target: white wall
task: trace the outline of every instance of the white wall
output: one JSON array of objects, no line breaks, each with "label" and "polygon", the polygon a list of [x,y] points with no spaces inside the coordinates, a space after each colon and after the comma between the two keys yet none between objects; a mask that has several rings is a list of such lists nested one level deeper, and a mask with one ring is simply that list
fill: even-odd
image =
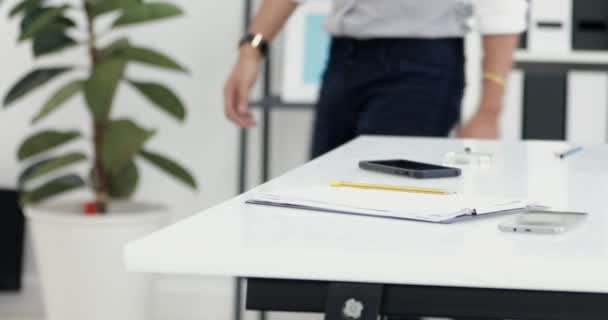
[{"label": "white wall", "polygon": [[[194,193],[142,163],[142,182],[135,198],[161,201],[170,205],[173,218],[179,219],[218,203],[234,195],[237,189],[237,130],[225,120],[223,113],[221,88],[235,58],[237,41],[241,34],[242,0],[207,1],[173,0],[187,12],[184,18],[164,22],[143,27],[129,28],[128,33],[133,35],[133,41],[146,46],[159,48],[173,56],[191,69],[191,75],[187,76],[135,66],[129,67],[128,74],[134,77],[158,80],[171,86],[180,94],[188,108],[189,116],[183,126],[159,112],[128,87],[121,87],[116,100],[115,116],[132,116],[142,125],[160,129],[150,146],[174,157],[193,171],[200,185],[200,192]],[[81,98],[74,99],[65,107],[34,128],[30,127],[29,120],[53,90],[70,78],[64,77],[8,109],[0,111],[0,186],[14,186],[20,167],[15,158],[16,147],[28,133],[41,128],[82,128],[87,132],[88,117]],[[168,318],[179,319],[200,318],[202,314],[218,319],[228,319],[231,313],[232,279],[197,279],[174,277],[162,277],[159,286],[161,291],[173,293],[171,300],[159,299],[158,313]],[[15,45],[17,20],[10,22],[5,18],[8,10],[17,0],[7,0],[0,7],[0,94],[4,94],[14,82],[34,65],[28,47]],[[298,153],[300,148],[308,143],[308,121],[292,121],[300,114],[287,112],[276,114],[274,132],[290,132],[289,136],[278,134],[274,136],[273,161],[276,165],[273,174],[277,174],[305,160],[307,147]],[[26,263],[25,292],[19,295],[0,294],[0,317],[10,315],[40,315],[42,308],[37,288],[38,284],[32,257],[29,252]],[[85,64],[84,52],[77,50],[49,60],[40,61],[41,64],[59,62]],[[251,150],[258,150],[258,130],[253,130],[251,140]],[[259,154],[251,153],[251,170],[257,170]],[[78,193],[76,197],[82,199],[90,198],[86,193]],[[253,174],[249,184],[258,183]],[[295,152],[283,152],[286,145]],[[205,309],[208,305],[217,306],[213,310]]]}]

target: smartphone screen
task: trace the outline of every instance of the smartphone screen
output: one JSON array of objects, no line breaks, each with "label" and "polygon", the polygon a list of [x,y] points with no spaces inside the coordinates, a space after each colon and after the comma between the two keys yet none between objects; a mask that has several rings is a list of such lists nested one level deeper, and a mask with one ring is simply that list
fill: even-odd
[{"label": "smartphone screen", "polygon": [[451,168],[430,164],[417,162],[405,160],[387,160],[385,161],[372,161],[369,163],[386,166],[399,168],[404,169],[420,171],[428,170],[447,169]]}]

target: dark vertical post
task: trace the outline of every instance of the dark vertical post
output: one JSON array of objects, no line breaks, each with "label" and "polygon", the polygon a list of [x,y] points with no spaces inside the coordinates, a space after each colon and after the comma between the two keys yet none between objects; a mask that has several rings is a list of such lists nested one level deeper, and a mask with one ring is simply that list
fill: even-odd
[{"label": "dark vertical post", "polygon": [[[247,166],[248,144],[248,134],[247,129],[240,129],[239,138],[239,165],[238,188],[238,194],[245,192],[247,185]],[[242,284],[243,280],[238,276],[235,280],[234,312],[234,320],[242,320]],[[252,8],[252,0],[244,0],[243,19],[243,28],[244,32],[247,32],[250,24]]]},{"label": "dark vertical post", "polygon": [[22,285],[23,258],[24,234],[25,223],[22,210],[19,204],[19,195],[17,191],[0,189],[0,206],[2,206],[2,221],[0,224],[0,256],[2,260],[0,264],[0,291],[18,291]]},{"label": "dark vertical post", "polygon": [[271,117],[272,101],[271,97],[272,71],[271,54],[269,49],[268,57],[266,57],[264,69],[263,81],[262,88],[263,92],[262,115],[263,120],[262,129],[262,182],[268,181],[270,177],[270,147]]},{"label": "dark vertical post", "polygon": [[[238,186],[238,190],[239,194],[243,193],[246,189],[247,164],[248,144],[248,133],[246,129],[240,129],[239,138],[240,142],[239,151],[239,167]],[[235,280],[234,313],[234,320],[242,320],[242,280],[239,276]]]},{"label": "dark vertical post", "polygon": [[[272,69],[271,56],[270,51],[265,60],[262,87],[263,94],[262,101],[262,168],[262,177],[263,183],[270,179],[270,141],[271,119],[271,110],[272,106],[271,93]],[[247,130],[242,129],[240,135],[239,183],[239,193],[243,193],[246,189],[247,164],[248,144],[248,135]],[[242,285],[243,279],[237,277],[235,292],[235,320],[241,320],[242,316],[242,312],[241,308],[242,304]],[[244,7],[244,22],[245,32],[247,32],[251,21],[252,5],[252,0],[245,0]],[[266,320],[266,314],[261,312],[261,320]]]},{"label": "dark vertical post", "polygon": [[[262,89],[263,93],[262,102],[262,163],[262,182],[268,181],[270,177],[270,144],[271,122],[272,100],[271,98],[272,94],[272,58],[271,49],[269,48],[268,53],[265,60],[263,78]],[[262,311],[260,314],[260,320],[266,320],[267,316],[266,312]]]}]

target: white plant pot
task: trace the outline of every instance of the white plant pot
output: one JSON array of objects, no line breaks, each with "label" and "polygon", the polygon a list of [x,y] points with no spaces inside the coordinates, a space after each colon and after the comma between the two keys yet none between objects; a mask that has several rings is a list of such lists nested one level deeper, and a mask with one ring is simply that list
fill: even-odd
[{"label": "white plant pot", "polygon": [[46,320],[150,320],[151,279],[147,275],[126,272],[123,260],[123,248],[126,243],[156,230],[164,224],[166,219],[166,210],[163,206],[141,203],[121,202],[113,203],[109,214],[88,216],[81,213],[81,206],[75,203],[51,204],[26,208],[25,212],[33,235],[35,252],[38,263],[47,315]]}]

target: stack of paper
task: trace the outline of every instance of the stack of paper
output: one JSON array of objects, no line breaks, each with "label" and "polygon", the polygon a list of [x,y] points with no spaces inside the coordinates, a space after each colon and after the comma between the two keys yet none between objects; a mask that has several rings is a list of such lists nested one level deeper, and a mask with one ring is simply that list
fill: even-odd
[{"label": "stack of paper", "polygon": [[379,190],[368,190],[351,188],[313,187],[254,194],[246,203],[340,213],[413,220],[441,223],[450,223],[464,218],[504,212],[520,211],[527,208],[527,202],[502,198],[478,197],[459,194],[445,195],[437,195]]}]

